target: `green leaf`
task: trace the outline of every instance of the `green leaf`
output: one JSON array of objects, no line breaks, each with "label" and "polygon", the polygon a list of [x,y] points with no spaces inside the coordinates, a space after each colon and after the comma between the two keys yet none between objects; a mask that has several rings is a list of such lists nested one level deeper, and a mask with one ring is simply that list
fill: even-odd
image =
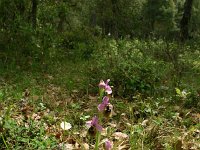
[{"label": "green leaf", "polygon": [[177,94],[180,95],[181,95],[181,90],[179,88],[175,88]]}]

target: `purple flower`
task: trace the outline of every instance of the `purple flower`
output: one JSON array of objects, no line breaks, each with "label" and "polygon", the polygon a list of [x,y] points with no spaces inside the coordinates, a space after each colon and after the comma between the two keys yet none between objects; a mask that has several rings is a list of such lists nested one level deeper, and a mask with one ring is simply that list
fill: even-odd
[{"label": "purple flower", "polygon": [[112,143],[108,140],[106,140],[105,143],[105,150],[111,150],[112,148]]},{"label": "purple flower", "polygon": [[104,89],[107,94],[111,94],[112,93],[112,89],[111,88],[108,84],[110,81],[110,79],[107,79],[105,83],[103,80],[100,81],[99,86],[100,89]]},{"label": "purple flower", "polygon": [[98,124],[98,118],[96,116],[92,118],[92,120],[86,122],[86,125],[90,128],[94,128],[100,132],[103,130],[102,126]]},{"label": "purple flower", "polygon": [[106,107],[109,103],[109,99],[106,95],[103,99],[103,102],[102,103],[98,105],[98,110],[100,111],[104,111]]}]

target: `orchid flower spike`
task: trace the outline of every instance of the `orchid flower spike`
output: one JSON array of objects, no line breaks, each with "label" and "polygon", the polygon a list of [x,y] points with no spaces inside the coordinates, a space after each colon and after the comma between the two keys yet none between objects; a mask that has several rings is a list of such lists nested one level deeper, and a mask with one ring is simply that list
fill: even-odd
[{"label": "orchid flower spike", "polygon": [[106,95],[103,99],[102,103],[98,105],[98,110],[101,112],[103,112],[104,117],[108,118],[112,117],[113,111],[113,106],[109,103],[109,99]]},{"label": "orchid flower spike", "polygon": [[104,149],[107,150],[111,150],[113,147],[112,141],[111,143],[109,140],[106,140],[104,144]]},{"label": "orchid flower spike", "polygon": [[103,129],[102,126],[98,124],[98,119],[96,116],[92,118],[92,120],[86,122],[86,124],[89,128],[88,133],[93,136],[95,136],[98,130],[100,133]]},{"label": "orchid flower spike", "polygon": [[108,84],[110,81],[110,79],[107,79],[105,83],[103,80],[100,81],[99,86],[100,89],[104,89],[107,94],[112,94],[112,90],[110,86]]},{"label": "orchid flower spike", "polygon": [[109,99],[106,95],[103,99],[102,103],[98,105],[98,110],[100,111],[104,111],[106,107],[109,103]]},{"label": "orchid flower spike", "polygon": [[103,113],[104,117],[106,117],[108,119],[112,117],[113,113],[113,106],[109,103],[106,107]]}]

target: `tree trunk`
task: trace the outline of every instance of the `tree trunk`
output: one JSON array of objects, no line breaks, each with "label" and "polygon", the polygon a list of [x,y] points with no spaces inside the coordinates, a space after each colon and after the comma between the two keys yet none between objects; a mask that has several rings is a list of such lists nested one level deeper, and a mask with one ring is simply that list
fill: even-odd
[{"label": "tree trunk", "polygon": [[26,1],[22,0],[16,3],[16,4],[21,16],[24,16],[25,10],[25,2]]},{"label": "tree trunk", "polygon": [[184,6],[184,11],[180,24],[180,32],[181,40],[184,41],[188,39],[189,37],[189,23],[191,16],[192,8],[193,0],[186,0]]},{"label": "tree trunk", "polygon": [[37,21],[37,12],[38,0],[32,0],[32,14],[31,12],[32,16],[32,25],[33,29],[36,29]]},{"label": "tree trunk", "polygon": [[96,27],[97,23],[97,19],[96,12],[92,12],[94,13],[91,13],[90,20],[90,26],[92,27]]},{"label": "tree trunk", "polygon": [[111,27],[110,28],[112,29],[110,29],[113,36],[117,39],[118,37],[118,30],[117,23],[118,23],[117,19],[119,15],[118,13],[120,12],[120,11],[117,5],[118,5],[117,2],[117,0],[111,0],[112,4],[112,11],[113,15],[111,23]]},{"label": "tree trunk", "polygon": [[57,28],[58,32],[63,32],[64,28],[64,24],[66,20],[66,16],[64,11],[63,10],[59,12],[59,20],[58,27]]}]

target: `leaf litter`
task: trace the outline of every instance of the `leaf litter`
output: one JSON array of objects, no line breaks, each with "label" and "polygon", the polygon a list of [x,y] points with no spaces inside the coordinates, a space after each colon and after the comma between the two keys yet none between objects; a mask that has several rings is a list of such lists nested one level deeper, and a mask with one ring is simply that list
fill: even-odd
[{"label": "leaf litter", "polygon": [[[80,120],[81,116],[91,116],[91,115],[97,107],[97,96],[79,97],[77,90],[72,91],[73,94],[69,97],[67,92],[60,87],[56,87],[51,84],[43,95],[38,95],[32,94],[30,90],[26,89],[22,94],[22,99],[12,104],[12,108],[9,110],[6,103],[0,103],[1,108],[0,113],[1,120],[5,120],[7,111],[9,111],[9,117],[15,121],[19,128],[24,126],[27,128],[31,128],[30,120],[36,123],[36,127],[39,128],[43,126],[45,131],[46,137],[54,136],[58,140],[57,149],[75,150],[76,149],[92,149],[94,145],[87,136],[87,130],[83,121]],[[105,133],[101,135],[105,137],[110,134],[109,139],[113,144],[115,149],[123,150],[130,149],[131,136],[136,137],[135,145],[139,150],[143,145],[143,141],[145,141],[146,148],[151,147],[158,149],[166,148],[168,143],[173,148],[187,150],[196,150],[200,148],[200,127],[200,118],[199,112],[194,112],[189,110],[182,116],[174,111],[174,115],[172,115],[167,110],[160,109],[162,105],[156,110],[160,116],[150,115],[148,114],[145,119],[141,111],[138,111],[140,117],[138,119],[135,115],[132,119],[129,113],[133,113],[126,108],[118,107],[117,102],[115,102],[117,113],[107,125],[108,125],[110,129],[106,128]],[[104,149],[102,144],[105,140],[104,137],[100,143],[101,147],[100,149]],[[77,117],[78,122],[74,122],[71,116]],[[0,131],[4,132],[5,129],[0,126]],[[62,125],[64,119],[65,121],[66,127]],[[73,112],[76,112],[76,116],[72,115]],[[124,100],[116,99],[116,101],[122,101]],[[43,106],[39,105],[41,102]],[[59,108],[62,110],[58,112]],[[169,118],[168,115],[171,115]]]}]

